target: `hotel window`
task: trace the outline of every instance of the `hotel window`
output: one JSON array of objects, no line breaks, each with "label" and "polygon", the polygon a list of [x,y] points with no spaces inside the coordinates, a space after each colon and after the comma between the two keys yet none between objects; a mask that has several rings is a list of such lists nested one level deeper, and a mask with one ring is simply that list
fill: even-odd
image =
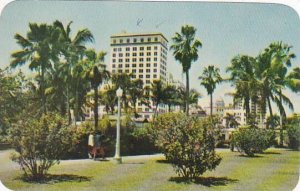
[{"label": "hotel window", "polygon": [[112,68],[115,68],[115,64],[114,65],[113,63]]},{"label": "hotel window", "polygon": [[114,52],[113,57],[116,57],[116,54]]},{"label": "hotel window", "polygon": [[133,47],[133,51],[137,51],[137,47]]},{"label": "hotel window", "polygon": [[125,54],[127,58],[128,57],[130,56],[130,53],[127,53]]},{"label": "hotel window", "polygon": [[140,51],[143,51],[144,49],[144,47],[140,47]]},{"label": "hotel window", "polygon": [[146,62],[147,60],[148,62],[151,61],[151,58],[146,58]]},{"label": "hotel window", "polygon": [[151,42],[151,38],[149,36],[148,41],[149,42]]},{"label": "hotel window", "polygon": [[144,56],[144,53],[142,52],[139,53],[140,56]]},{"label": "hotel window", "polygon": [[122,70],[120,69],[119,68],[118,73],[122,73]]},{"label": "hotel window", "polygon": [[150,73],[150,69],[146,69],[146,72],[149,73]]},{"label": "hotel window", "polygon": [[129,70],[127,69],[124,71],[127,73],[129,73]]},{"label": "hotel window", "polygon": [[150,75],[146,75],[146,78],[150,78]]},{"label": "hotel window", "polygon": [[125,64],[125,67],[128,68],[129,68],[129,64]]},{"label": "hotel window", "polygon": [[121,68],[122,68],[122,64],[119,64],[118,67]]},{"label": "hotel window", "polygon": [[133,55],[134,57],[137,56],[137,53],[132,53],[132,57]]},{"label": "hotel window", "polygon": [[139,69],[139,73],[143,73],[143,69]]},{"label": "hotel window", "polygon": [[130,62],[130,59],[126,58],[128,59],[125,59],[125,62]]},{"label": "hotel window", "polygon": [[120,39],[120,43],[123,43],[123,39]]},{"label": "hotel window", "polygon": [[150,84],[152,82],[150,80],[146,80],[146,84]]},{"label": "hotel window", "polygon": [[132,69],[132,73],[136,73],[136,69]]},{"label": "hotel window", "polygon": [[119,53],[119,57],[123,57],[123,53]]},{"label": "hotel window", "polygon": [[139,75],[139,78],[143,78],[143,75]]},{"label": "hotel window", "polygon": [[136,78],[136,75],[132,75],[132,78]]},{"label": "hotel window", "polygon": [[156,43],[158,40],[158,38],[156,36],[155,39]]},{"label": "hotel window", "polygon": [[151,67],[150,63],[148,63],[147,62],[146,67]]},{"label": "hotel window", "polygon": [[145,60],[143,58],[139,58],[139,61],[142,62]]},{"label": "hotel window", "polygon": [[139,67],[143,67],[143,64],[139,64]]},{"label": "hotel window", "polygon": [[137,64],[132,64],[132,68],[133,66],[135,69],[136,65]]},{"label": "hotel window", "polygon": [[118,48],[118,51],[122,51],[122,48]]},{"label": "hotel window", "polygon": [[154,46],[154,50],[157,50],[157,46]]},{"label": "hotel window", "polygon": [[130,51],[130,47],[126,47],[126,51]]},{"label": "hotel window", "polygon": [[154,69],[153,72],[157,72],[157,69]]},{"label": "hotel window", "polygon": [[149,46],[148,45],[147,50],[151,50],[151,47]]},{"label": "hotel window", "polygon": [[144,38],[141,38],[140,41],[143,42],[144,42]]},{"label": "hotel window", "polygon": [[127,42],[128,43],[130,43],[130,39],[128,37]]},{"label": "hotel window", "polygon": [[157,78],[157,75],[155,74],[154,73],[153,78]]},{"label": "hotel window", "polygon": [[135,44],[137,41],[137,39],[135,37],[133,41],[134,41]]},{"label": "hotel window", "polygon": [[151,52],[147,52],[147,56],[151,56]]},{"label": "hotel window", "polygon": [[116,42],[116,40],[113,40],[113,44],[117,43]]},{"label": "hotel window", "polygon": [[123,59],[120,59],[117,61],[122,62],[123,62]]},{"label": "hotel window", "polygon": [[133,57],[132,62],[136,62],[136,58],[134,58]]},{"label": "hotel window", "polygon": [[154,55],[157,56],[157,52],[154,52]]},{"label": "hotel window", "polygon": [[154,61],[157,61],[157,57],[156,58],[155,56]]},{"label": "hotel window", "polygon": [[112,62],[115,63],[116,61],[116,59],[112,59]]},{"label": "hotel window", "polygon": [[116,52],[117,50],[117,48],[114,48],[113,51]]}]

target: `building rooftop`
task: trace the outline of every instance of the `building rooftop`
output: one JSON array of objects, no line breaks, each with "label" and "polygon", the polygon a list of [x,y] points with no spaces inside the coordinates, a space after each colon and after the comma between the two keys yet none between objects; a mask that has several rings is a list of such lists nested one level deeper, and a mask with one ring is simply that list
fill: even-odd
[{"label": "building rooftop", "polygon": [[153,32],[151,33],[123,33],[112,35],[111,38],[124,37],[140,36],[154,36],[159,35],[161,36],[168,42],[167,38],[161,33],[157,32]]}]

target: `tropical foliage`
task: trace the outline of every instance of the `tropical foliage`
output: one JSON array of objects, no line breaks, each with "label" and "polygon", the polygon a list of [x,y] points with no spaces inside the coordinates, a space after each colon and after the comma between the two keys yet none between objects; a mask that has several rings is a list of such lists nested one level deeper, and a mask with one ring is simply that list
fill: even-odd
[{"label": "tropical foliage", "polygon": [[196,61],[198,58],[198,49],[203,46],[202,45],[201,41],[197,39],[195,39],[196,28],[192,26],[186,25],[181,27],[181,29],[180,33],[176,32],[174,37],[172,39],[174,43],[170,48],[174,51],[173,54],[174,55],[176,60],[180,62],[182,66],[183,72],[186,76],[186,88],[185,105],[186,103],[185,110],[186,114],[189,115],[189,98],[189,93],[190,89],[189,84],[189,71],[191,67],[192,62]]},{"label": "tropical foliage", "polygon": [[[211,118],[203,119],[188,117],[183,114],[167,114],[166,116],[162,115],[157,118],[159,118],[154,124],[158,131],[156,135],[155,143],[162,151],[166,157],[167,161],[172,164],[177,174],[189,180],[194,180],[208,170],[213,170],[219,165],[221,160],[220,156],[215,153],[215,123]],[[166,122],[165,118],[172,119]]]}]

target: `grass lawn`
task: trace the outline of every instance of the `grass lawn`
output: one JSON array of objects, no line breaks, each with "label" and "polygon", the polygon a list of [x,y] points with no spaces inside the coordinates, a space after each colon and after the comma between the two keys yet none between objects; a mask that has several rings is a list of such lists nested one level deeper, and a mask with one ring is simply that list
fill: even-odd
[{"label": "grass lawn", "polygon": [[241,156],[236,152],[231,152],[228,150],[222,150],[218,151],[223,158],[220,165],[214,171],[205,173],[196,183],[187,183],[183,182],[177,177],[170,164],[165,163],[164,157],[160,156],[142,157],[132,157],[124,158],[122,165],[115,164],[113,161],[100,161],[84,160],[62,161],[60,165],[54,166],[49,172],[52,176],[51,180],[44,183],[30,183],[20,180],[21,172],[16,164],[9,161],[9,151],[1,151],[0,156],[1,165],[0,168],[0,178],[4,185],[13,190],[76,190],[103,190],[107,191],[120,190],[124,191],[129,190],[159,190],[231,190],[252,190],[256,191],[265,190],[275,191],[279,190],[286,191],[292,190],[297,185],[299,174],[300,152],[292,151],[281,149],[269,149],[265,154],[261,154],[254,158],[250,158]]}]

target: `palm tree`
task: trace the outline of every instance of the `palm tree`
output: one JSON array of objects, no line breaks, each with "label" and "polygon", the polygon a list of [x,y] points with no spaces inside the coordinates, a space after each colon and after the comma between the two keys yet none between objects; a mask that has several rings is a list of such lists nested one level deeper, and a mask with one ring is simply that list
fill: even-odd
[{"label": "palm tree", "polygon": [[178,92],[175,86],[173,85],[167,85],[164,89],[164,91],[165,97],[163,101],[167,106],[168,104],[168,112],[171,112],[171,107],[172,105],[176,105],[177,104]]},{"label": "palm tree", "polygon": [[106,53],[101,51],[97,54],[94,49],[89,49],[85,51],[86,58],[83,61],[85,69],[84,68],[83,74],[83,78],[84,78],[90,81],[91,86],[94,92],[94,111],[95,131],[98,127],[98,118],[99,120],[98,113],[98,98],[99,100],[98,91],[98,87],[106,80],[110,77],[109,73],[105,68],[107,67],[103,64]]},{"label": "palm tree", "polygon": [[47,71],[52,68],[53,62],[57,62],[59,58],[59,53],[60,51],[58,39],[59,37],[59,31],[52,26],[45,24],[28,23],[30,29],[27,33],[26,38],[17,33],[14,37],[19,45],[20,45],[22,49],[15,52],[10,55],[13,59],[10,64],[11,67],[14,68],[22,65],[29,62],[29,69],[34,70],[38,72],[38,78],[37,78],[39,85],[41,101],[42,101],[42,109],[44,114],[48,110],[46,109],[45,80],[45,76]]},{"label": "palm tree", "polygon": [[[171,49],[174,50],[173,56],[174,55],[176,60],[177,60],[181,63],[183,70],[183,71],[186,75],[186,98],[190,97],[189,96],[189,71],[191,67],[192,62],[197,60],[198,58],[198,50],[202,45],[201,41],[197,39],[195,39],[195,35],[196,29],[192,26],[186,25],[181,27],[181,33],[176,32],[174,37],[172,39],[174,43],[171,47]],[[188,116],[189,112],[189,99],[186,99],[186,113]]]},{"label": "palm tree", "polygon": [[226,122],[226,128],[236,128],[240,125],[237,121],[235,116],[231,114],[227,113],[226,114],[224,117],[224,118]]},{"label": "palm tree", "polygon": [[80,78],[73,74],[77,72],[73,72],[75,66],[83,55],[86,49],[85,44],[88,42],[95,42],[92,33],[87,29],[79,30],[73,38],[71,36],[71,27],[72,21],[68,23],[66,27],[59,21],[57,19],[53,24],[53,26],[60,30],[60,40],[62,47],[63,54],[66,61],[59,63],[59,69],[61,77],[65,85],[65,90],[63,94],[66,98],[68,118],[69,118],[69,123],[71,122],[70,105],[70,90],[72,85],[74,86],[73,91],[74,89],[75,101],[75,115],[77,118],[78,114],[79,104],[79,98],[78,100],[79,95],[78,88],[80,82]]},{"label": "palm tree", "polygon": [[277,87],[274,91],[279,96],[274,99],[277,106],[278,106],[280,113],[280,146],[283,146],[283,121],[286,117],[285,109],[284,108],[282,104],[285,103],[292,109],[293,109],[293,105],[291,101],[284,94],[283,96],[282,90],[286,87],[295,92],[299,92],[299,82],[300,78],[298,78],[300,74],[297,72],[299,72],[297,68],[290,74],[288,74],[288,68],[286,68],[291,66],[291,60],[296,57],[295,54],[290,52],[290,50],[292,47],[288,45],[281,42],[276,42],[269,45],[270,52],[272,53],[271,62],[271,66],[273,71],[278,75],[276,75],[274,80]]},{"label": "palm tree", "polygon": [[157,113],[157,111],[159,104],[163,103],[163,99],[164,100],[166,96],[165,95],[165,90],[164,90],[165,88],[163,82],[160,80],[154,80],[152,84],[151,85],[151,93],[152,95],[150,96],[152,101],[155,106],[154,113],[154,118],[156,117]]},{"label": "palm tree", "polygon": [[107,114],[110,109],[112,116],[114,113],[114,108],[117,103],[116,88],[114,86],[108,85],[107,87],[106,85],[105,91],[103,91],[100,97],[101,97],[101,103],[106,106],[105,107],[107,112]]},{"label": "palm tree", "polygon": [[209,96],[210,94],[210,114],[212,117],[213,111],[213,93],[216,87],[216,83],[217,84],[223,81],[220,75],[220,71],[219,68],[216,68],[212,65],[209,66],[205,68],[204,69],[202,76],[199,77],[199,78],[201,81],[201,85],[203,85],[206,89]]},{"label": "palm tree", "polygon": [[137,101],[143,97],[144,93],[143,85],[143,81],[140,79],[135,79],[137,80],[132,80],[130,83],[130,88],[128,89],[128,93],[130,97],[130,98],[134,111],[136,118],[138,115],[136,111],[136,105]]},{"label": "palm tree", "polygon": [[234,99],[237,100],[242,100],[246,111],[246,115],[247,123],[249,123],[251,119],[250,106],[250,101],[255,102],[255,100],[257,96],[257,85],[258,83],[255,77],[255,72],[254,68],[255,62],[255,58],[245,55],[238,55],[232,59],[231,64],[227,69],[226,72],[230,72],[231,74],[229,81],[233,82],[233,85],[235,85],[235,89]]},{"label": "palm tree", "polygon": [[115,84],[116,87],[120,87],[123,91],[122,98],[121,97],[123,104],[124,102],[124,109],[126,113],[127,113],[129,106],[128,92],[131,86],[131,74],[121,73],[117,73],[112,76],[112,83]]}]

